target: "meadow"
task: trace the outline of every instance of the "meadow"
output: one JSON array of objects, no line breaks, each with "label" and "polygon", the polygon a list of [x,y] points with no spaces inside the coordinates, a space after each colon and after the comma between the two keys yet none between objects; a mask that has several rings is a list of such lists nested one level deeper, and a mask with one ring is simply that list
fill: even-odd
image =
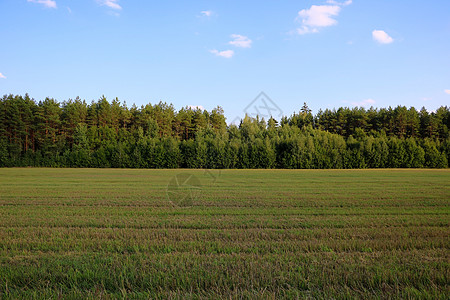
[{"label": "meadow", "polygon": [[49,299],[53,298],[76,299],[142,298],[165,299],[218,299],[367,298],[413,298],[446,299],[450,298],[449,269],[450,255],[450,170],[409,169],[369,170],[179,170],[0,168],[0,299]]}]

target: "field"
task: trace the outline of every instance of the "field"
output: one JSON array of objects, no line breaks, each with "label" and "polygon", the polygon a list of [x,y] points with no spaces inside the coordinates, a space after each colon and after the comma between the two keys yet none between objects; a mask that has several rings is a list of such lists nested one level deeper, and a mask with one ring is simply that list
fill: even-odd
[{"label": "field", "polygon": [[411,298],[448,299],[450,295],[449,275],[450,247],[450,170],[222,170],[210,170],[46,169],[0,169],[0,299],[33,298],[104,299],[113,298],[206,299],[287,298]]}]

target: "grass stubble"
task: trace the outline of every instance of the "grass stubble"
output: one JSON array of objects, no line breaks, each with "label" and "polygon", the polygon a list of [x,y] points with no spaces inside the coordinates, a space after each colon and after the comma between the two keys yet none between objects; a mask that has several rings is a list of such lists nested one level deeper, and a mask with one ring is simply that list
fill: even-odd
[{"label": "grass stubble", "polygon": [[[450,297],[449,274],[449,231],[450,170],[221,170],[159,170],[18,168],[0,170],[0,299],[28,298],[35,299],[63,298],[68,299],[92,298],[212,299],[373,298],[413,298],[446,299]],[[166,189],[171,179],[179,173],[190,173],[202,184],[189,206],[175,206],[167,197]]]}]

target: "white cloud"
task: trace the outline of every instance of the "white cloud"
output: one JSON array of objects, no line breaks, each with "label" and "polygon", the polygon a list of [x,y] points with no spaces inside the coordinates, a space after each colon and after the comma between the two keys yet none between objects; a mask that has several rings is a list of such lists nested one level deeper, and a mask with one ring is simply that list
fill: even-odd
[{"label": "white cloud", "polygon": [[351,102],[352,105],[362,107],[369,106],[369,105],[371,106],[375,104],[376,102],[375,100],[371,99],[367,99],[359,102]]},{"label": "white cloud", "polygon": [[219,51],[215,49],[213,50],[211,50],[209,51],[217,56],[218,56],[226,58],[232,58],[234,54],[234,51],[232,50]]},{"label": "white cloud", "polygon": [[120,0],[97,0],[97,4],[98,3],[101,5],[106,6],[112,9],[119,10],[123,9],[122,8],[117,2]]},{"label": "white cloud", "polygon": [[190,105],[189,104],[188,109],[195,110],[204,110],[204,107],[200,105]]},{"label": "white cloud", "polygon": [[29,2],[41,4],[45,6],[45,7],[52,8],[57,8],[56,2],[53,0],[27,0],[27,2]]},{"label": "white cloud", "polygon": [[231,37],[233,40],[229,42],[229,44],[237,47],[244,48],[250,48],[252,43],[252,40],[245,36],[244,36],[237,34],[232,34]]},{"label": "white cloud", "polygon": [[201,11],[201,15],[207,17],[211,17],[213,13],[212,11],[208,10],[204,11]]},{"label": "white cloud", "polygon": [[447,94],[450,94],[450,89],[446,89],[444,92]]},{"label": "white cloud", "polygon": [[297,28],[297,33],[301,35],[309,33],[316,33],[320,31],[316,28],[310,28],[307,26],[303,26],[299,28]]},{"label": "white cloud", "polygon": [[310,9],[305,9],[301,10],[298,14],[301,19],[302,19],[302,23],[306,26],[314,28],[317,27],[326,27],[335,25],[337,22],[333,17],[338,15],[341,9],[339,6],[319,5],[312,5]]},{"label": "white cloud", "polygon": [[304,9],[298,12],[297,21],[301,21],[302,26],[299,28],[297,28],[297,33],[301,35],[311,33],[318,33],[320,28],[326,27],[333,26],[338,23],[335,19],[339,14],[342,8],[343,7],[351,4],[353,0],[349,0],[341,3],[334,0],[328,0],[327,3],[332,5],[313,5],[308,9]]},{"label": "white cloud", "polygon": [[0,74],[0,79],[6,79],[6,75],[5,77],[1,72]]},{"label": "white cloud", "polygon": [[297,33],[301,35],[303,35],[309,33],[317,33],[319,32],[317,28],[310,28],[306,26],[302,26],[302,27],[297,29]]},{"label": "white cloud", "polygon": [[381,44],[389,44],[393,42],[394,40],[393,38],[388,35],[385,31],[381,30],[375,30],[372,32],[372,36],[375,41]]}]

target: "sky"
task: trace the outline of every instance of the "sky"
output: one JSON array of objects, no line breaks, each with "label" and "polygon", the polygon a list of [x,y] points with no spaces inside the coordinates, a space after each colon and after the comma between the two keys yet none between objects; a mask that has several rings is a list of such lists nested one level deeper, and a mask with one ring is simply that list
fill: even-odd
[{"label": "sky", "polygon": [[273,116],[289,115],[300,110],[305,101],[315,114],[319,109],[362,106],[367,108],[403,105],[419,109],[424,105],[430,112],[443,105],[450,106],[450,0],[317,0],[176,1],[98,0],[0,0],[0,95],[10,94],[29,95],[38,101],[50,97],[62,101],[79,97],[89,103],[104,95],[110,100],[116,97],[130,106],[134,103],[138,106],[161,101],[172,103],[177,110],[185,106],[199,107],[210,110],[218,106],[223,107],[228,122],[243,117],[245,113],[267,115],[269,111]]}]

